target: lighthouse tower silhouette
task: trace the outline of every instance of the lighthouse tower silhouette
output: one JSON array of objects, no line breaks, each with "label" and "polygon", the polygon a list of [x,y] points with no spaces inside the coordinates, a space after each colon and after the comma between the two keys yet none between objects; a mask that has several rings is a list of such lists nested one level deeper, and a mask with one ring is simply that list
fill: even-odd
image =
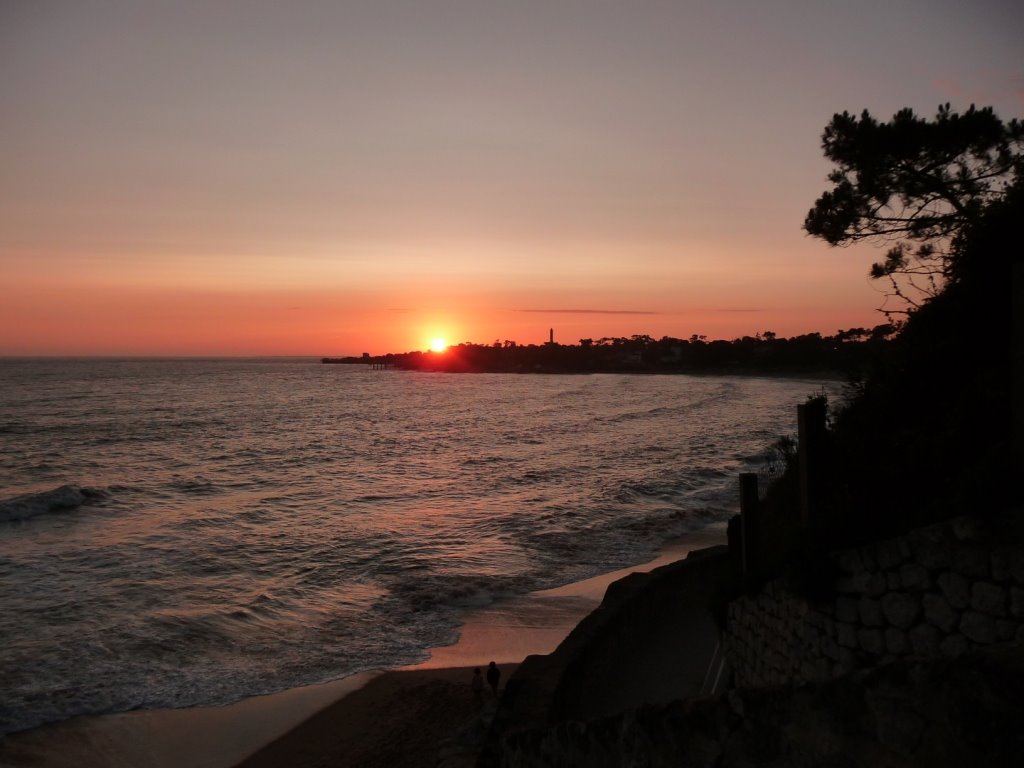
[{"label": "lighthouse tower silhouette", "polygon": [[554,332],[552,327],[550,330],[549,328],[549,341],[548,343],[552,345],[554,344]]}]

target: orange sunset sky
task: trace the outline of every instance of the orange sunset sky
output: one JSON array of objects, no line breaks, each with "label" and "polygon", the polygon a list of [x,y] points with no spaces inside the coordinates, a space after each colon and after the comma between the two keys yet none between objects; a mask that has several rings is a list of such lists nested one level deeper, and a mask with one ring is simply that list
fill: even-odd
[{"label": "orange sunset sky", "polygon": [[868,246],[835,250],[801,232],[802,217],[827,185],[819,134],[834,112],[867,108],[884,119],[904,105],[931,116],[939,103],[992,105],[1003,119],[1024,115],[1024,13],[1017,2],[932,0],[844,2],[482,2],[3,1],[0,5],[0,102],[3,142],[0,158],[0,355],[336,355],[425,349],[431,340],[543,342],[552,326],[559,341],[638,334],[727,338],[767,330],[786,335],[878,324],[882,295],[865,273],[880,253]]}]

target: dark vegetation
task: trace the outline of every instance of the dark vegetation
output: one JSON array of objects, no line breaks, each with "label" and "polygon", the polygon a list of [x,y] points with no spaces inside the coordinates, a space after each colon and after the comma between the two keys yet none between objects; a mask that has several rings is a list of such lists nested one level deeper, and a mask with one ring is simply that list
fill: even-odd
[{"label": "dark vegetation", "polygon": [[450,347],[443,352],[411,352],[378,356],[324,358],[323,362],[384,365],[409,370],[454,372],[563,373],[629,372],[638,373],[720,373],[841,374],[859,380],[866,366],[894,331],[894,325],[887,323],[870,329],[854,328],[828,336],[815,333],[782,339],[770,331],[729,341],[721,340],[708,341],[704,336],[694,335],[687,339],[667,337],[656,339],[646,335],[612,338],[582,339],[578,345],[557,344],[523,345],[508,341],[488,345],[465,343]]},{"label": "dark vegetation", "polygon": [[[828,177],[835,187],[821,195],[805,219],[805,231],[833,245],[846,245],[865,240],[889,244],[884,260],[871,266],[871,277],[889,281],[893,297],[914,309],[963,278],[974,264],[965,239],[986,217],[990,208],[1001,204],[1019,182],[1024,124],[1014,119],[1004,124],[990,108],[978,109],[973,105],[961,115],[951,110],[948,104],[939,107],[935,120],[920,118],[907,108],[896,113],[890,122],[880,123],[865,110],[859,118],[846,113],[835,115],[823,133],[823,153],[837,165]],[[898,305],[893,314],[910,314]]]},{"label": "dark vegetation", "polygon": [[822,195],[804,222],[807,231],[839,246],[863,238],[882,240],[890,246],[885,261],[872,267],[871,276],[892,283],[891,301],[900,302],[902,318],[890,343],[873,347],[865,378],[855,384],[853,396],[843,408],[832,413],[826,437],[818,523],[809,530],[799,519],[799,473],[792,445],[779,445],[788,469],[769,488],[762,507],[765,523],[758,549],[783,551],[809,589],[828,576],[820,572],[823,549],[875,539],[958,515],[994,516],[1010,512],[1009,486],[1015,466],[1013,433],[1015,393],[1010,358],[1020,364],[1020,339],[1011,333],[1013,308],[1019,299],[1011,287],[1019,279],[1024,208],[1024,127],[1018,120],[1003,123],[988,109],[955,114],[946,105],[930,123],[904,109],[888,123],[879,123],[866,112],[858,119],[845,113],[835,117],[824,133],[824,153],[840,166],[830,177],[836,188]]}]

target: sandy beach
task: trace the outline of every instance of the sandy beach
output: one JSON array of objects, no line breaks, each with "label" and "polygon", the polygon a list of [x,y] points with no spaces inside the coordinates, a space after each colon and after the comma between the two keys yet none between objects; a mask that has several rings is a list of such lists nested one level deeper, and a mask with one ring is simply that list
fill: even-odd
[{"label": "sandy beach", "polygon": [[473,729],[493,705],[489,692],[478,702],[469,686],[473,668],[494,660],[502,666],[502,685],[526,656],[551,653],[580,622],[598,606],[609,584],[634,572],[646,572],[685,557],[688,552],[724,542],[724,525],[715,525],[672,543],[651,561],[550,590],[533,593],[468,613],[456,644],[433,649],[427,662],[397,670],[365,673],[329,683],[246,699],[225,707],[138,711],[95,717],[84,717],[11,735],[0,741],[0,765],[45,768],[106,766],[112,768],[227,768],[231,766],[434,766],[445,743],[452,747],[449,764],[458,765],[456,734]]},{"label": "sandy beach", "polygon": [[[406,670],[382,674],[360,689],[331,705],[241,763],[239,768],[276,768],[280,766],[348,766],[363,768],[390,766],[397,768],[434,768],[443,749],[458,749],[458,735],[463,731],[481,733],[497,702],[489,690],[477,698],[469,685],[473,667]],[[499,666],[506,681],[517,665],[505,664]],[[469,757],[476,755],[470,748]]]}]

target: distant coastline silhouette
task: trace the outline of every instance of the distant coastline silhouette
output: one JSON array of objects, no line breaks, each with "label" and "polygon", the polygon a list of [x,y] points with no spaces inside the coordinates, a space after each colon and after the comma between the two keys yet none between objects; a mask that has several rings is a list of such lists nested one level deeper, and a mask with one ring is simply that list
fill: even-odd
[{"label": "distant coastline silhouette", "polygon": [[599,372],[672,373],[791,373],[802,374],[827,372],[850,375],[859,373],[888,341],[897,329],[893,324],[883,324],[870,328],[852,328],[827,336],[816,332],[788,338],[766,331],[728,341],[714,340],[695,334],[685,339],[666,337],[655,339],[648,335],[580,340],[579,344],[546,343],[525,345],[512,341],[489,344],[464,343],[448,346],[444,351],[392,353],[374,356],[323,357],[321,363],[370,365],[375,368],[464,373],[594,373]]}]

